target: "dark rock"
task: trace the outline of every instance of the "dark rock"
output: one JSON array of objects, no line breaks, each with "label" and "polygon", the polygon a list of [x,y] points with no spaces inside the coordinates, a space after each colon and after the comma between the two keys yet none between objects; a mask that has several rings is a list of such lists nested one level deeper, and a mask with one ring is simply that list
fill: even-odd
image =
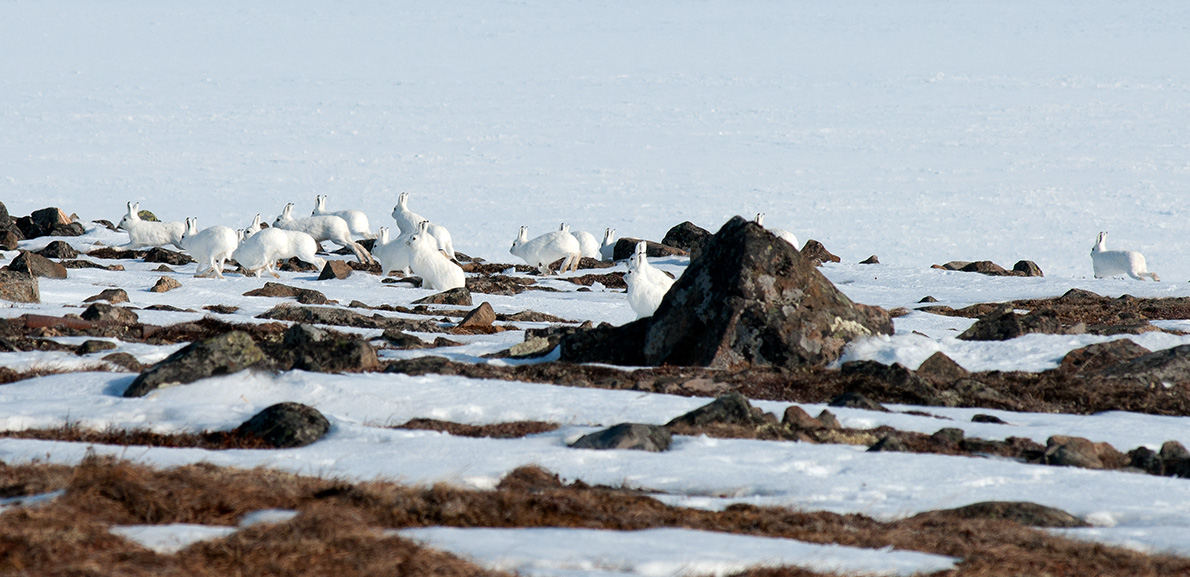
[{"label": "dark rock", "polygon": [[128,295],[124,289],[105,289],[98,294],[87,298],[83,302],[88,303],[98,301],[105,300],[112,304],[126,303],[130,301]]},{"label": "dark rock", "polygon": [[1023,276],[1030,277],[1043,277],[1044,275],[1041,269],[1035,262],[1028,260],[1022,260],[1015,263],[1013,270],[1015,272],[1022,273]]},{"label": "dark rock", "polygon": [[584,286],[590,286],[599,283],[610,289],[626,289],[627,285],[624,279],[625,273],[621,272],[613,272],[604,274],[589,274],[580,276],[568,277],[564,279],[570,282]]},{"label": "dark rock", "polygon": [[82,225],[72,222],[71,218],[59,209],[51,207],[34,211],[30,216],[17,218],[13,223],[15,227],[20,230],[22,236],[27,239],[31,239],[46,236],[78,236],[84,233]]},{"label": "dark rock", "polygon": [[972,262],[958,269],[963,272],[973,272],[998,276],[1003,276],[1009,271],[991,261],[980,261]]},{"label": "dark rock", "polygon": [[174,266],[179,266],[196,262],[189,256],[182,253],[173,251],[160,247],[153,247],[147,251],[144,257],[144,262],[153,263],[162,263]]},{"label": "dark rock", "polygon": [[116,349],[117,345],[109,341],[89,339],[74,349],[74,354],[81,356]]},{"label": "dark rock", "polygon": [[417,336],[411,335],[395,329],[386,329],[381,336],[395,348],[405,350],[431,348],[432,346]]},{"label": "dark rock", "polygon": [[1077,467],[1093,469],[1103,469],[1104,465],[1096,451],[1095,444],[1086,438],[1054,435],[1048,439],[1043,462],[1048,465]]},{"label": "dark rock", "polygon": [[63,279],[67,278],[67,270],[63,266],[44,257],[27,251],[21,251],[19,255],[12,261],[8,267],[9,270],[27,273],[37,277],[41,277],[55,279]]},{"label": "dark rock", "polygon": [[811,430],[817,430],[826,428],[822,421],[811,416],[803,409],[799,406],[795,405],[790,405],[784,412],[782,422],[783,425],[792,430],[804,431]]},{"label": "dark rock", "polygon": [[80,253],[69,244],[63,241],[57,240],[50,243],[44,248],[35,254],[48,258],[61,259],[76,259]]},{"label": "dark rock", "polygon": [[130,372],[141,372],[143,368],[142,364],[131,354],[124,352],[117,352],[102,357],[102,360],[120,367]]},{"label": "dark rock", "polygon": [[1060,367],[1061,371],[1073,374],[1090,374],[1098,372],[1110,367],[1124,363],[1152,352],[1133,341],[1125,338],[1101,343],[1097,343],[1078,349],[1072,350],[1063,357]]},{"label": "dark rock", "polygon": [[876,255],[872,255],[859,263],[860,264],[880,264],[880,263]]},{"label": "dark rock", "polygon": [[832,262],[836,263],[841,262],[841,258],[829,252],[819,241],[811,239],[804,244],[800,251],[802,257],[814,264],[814,266],[819,266],[826,262]]},{"label": "dark rock", "polygon": [[840,370],[841,374],[848,376],[863,376],[872,378],[891,386],[882,388],[890,388],[896,391],[906,402],[925,405],[943,405],[950,406],[956,404],[954,400],[945,395],[927,381],[898,363],[887,365],[874,361],[852,361],[843,364]]},{"label": "dark rock", "polygon": [[1083,289],[1072,288],[1055,300],[1067,304],[1100,304],[1111,300],[1111,299]]},{"label": "dark rock", "polygon": [[652,452],[660,452],[668,450],[672,442],[671,432],[667,428],[653,425],[633,423],[622,423],[605,430],[583,436],[570,446],[573,448],[605,450],[610,449],[621,449],[640,450]]},{"label": "dark rock", "polygon": [[1190,458],[1190,451],[1178,441],[1173,440],[1164,442],[1160,449],[1159,456],[1163,459],[1185,459]]},{"label": "dark rock", "polygon": [[219,314],[232,314],[238,311],[239,307],[228,305],[207,305],[202,307],[202,309]]},{"label": "dark rock", "polygon": [[326,264],[319,275],[318,280],[345,279],[351,275],[352,269],[345,261],[339,260],[327,260]]},{"label": "dark rock", "polygon": [[1132,467],[1153,475],[1164,475],[1164,461],[1156,452],[1144,447],[1139,447],[1127,453],[1129,461],[1128,465]]},{"label": "dark rock", "polygon": [[1064,327],[1057,313],[1050,309],[1035,310],[1025,315],[1017,315],[1010,304],[999,308],[980,318],[974,325],[958,336],[959,340],[980,341],[1002,341],[1033,333],[1054,334],[1082,334],[1086,327],[1080,323],[1071,327]]},{"label": "dark rock", "polygon": [[907,445],[895,435],[889,435],[882,438],[870,447],[866,452],[911,452]]},{"label": "dark rock", "polygon": [[816,418],[819,422],[821,422],[826,429],[831,430],[837,430],[842,428],[842,426],[835,415],[828,410],[824,409]]},{"label": "dark rock", "polygon": [[182,287],[182,283],[171,277],[165,277],[163,276],[158,279],[154,286],[149,289],[152,292],[162,293]]},{"label": "dark rock", "polygon": [[304,289],[267,281],[264,287],[243,293],[243,296],[259,296],[279,298],[295,298],[299,303],[311,305],[330,304],[330,302],[323,293],[310,289]]},{"label": "dark rock", "polygon": [[951,261],[941,265],[937,264],[931,265],[931,268],[954,271],[958,271],[972,263],[969,261]]},{"label": "dark rock", "polygon": [[39,283],[36,277],[27,273],[9,270],[0,270],[0,299],[13,302],[30,303],[40,303]]},{"label": "dark rock", "polygon": [[62,260],[57,262],[67,269],[99,269],[111,271],[122,271],[126,269],[121,265],[104,265],[83,259],[78,259],[74,260]]},{"label": "dark rock", "polygon": [[320,412],[313,408],[299,403],[285,402],[270,406],[251,418],[236,429],[236,434],[257,438],[276,448],[293,448],[306,446],[319,440],[329,431],[330,423]]},{"label": "dark rock", "polygon": [[924,297],[917,302],[919,303],[935,303],[940,301],[934,297],[930,296],[926,296]]},{"label": "dark rock", "polygon": [[365,272],[371,274],[380,275],[382,271],[382,265],[378,262],[365,263],[353,260],[349,261],[340,261],[345,262],[348,268],[353,271]]},{"label": "dark rock", "polygon": [[55,225],[51,228],[46,236],[82,236],[86,231],[82,224],[75,222],[67,224],[61,224]]},{"label": "dark rock", "polygon": [[141,397],[156,389],[170,386],[188,384],[208,377],[238,372],[250,368],[268,368],[271,364],[268,358],[247,333],[240,331],[232,331],[190,344],[154,365],[137,377],[124,393],[123,397]]},{"label": "dark rock", "polygon": [[129,250],[124,250],[112,247],[100,247],[87,252],[87,256],[102,259],[126,259],[126,260],[143,258],[149,251]]},{"label": "dark rock", "polygon": [[564,361],[581,362],[600,362],[624,366],[642,366],[648,364],[643,352],[644,344],[652,317],[646,317],[617,327],[604,323],[589,329],[572,331],[559,337],[560,359]]},{"label": "dark rock", "polygon": [[257,316],[262,319],[289,321],[298,323],[346,326],[360,328],[382,329],[393,328],[399,330],[421,332],[441,332],[436,323],[428,320],[416,320],[384,317],[378,314],[369,317],[349,310],[325,307],[295,306],[285,303]]},{"label": "dark rock", "polygon": [[828,404],[830,406],[851,408],[876,411],[885,412],[891,412],[886,408],[880,404],[859,393],[853,392],[845,392],[832,399]]},{"label": "dark rock", "polygon": [[1103,370],[1099,374],[1106,377],[1136,381],[1147,387],[1161,388],[1167,383],[1177,383],[1190,381],[1190,345],[1180,345],[1175,347],[1146,354],[1125,362],[1112,365]]},{"label": "dark rock", "polygon": [[946,446],[952,446],[957,447],[965,438],[965,433],[961,428],[947,427],[938,430],[931,435],[931,439]]},{"label": "dark rock", "polygon": [[278,270],[285,272],[320,272],[318,268],[312,263],[306,263],[300,260],[296,257],[292,257],[282,263]]},{"label": "dark rock", "polygon": [[696,428],[711,424],[731,424],[749,426],[758,426],[765,423],[763,412],[759,409],[752,406],[744,395],[733,392],[719,397],[712,402],[673,419],[666,423],[666,427],[684,426]]},{"label": "dark rock", "polygon": [[688,220],[671,228],[662,240],[662,244],[680,249],[688,252],[692,260],[699,257],[703,248],[713,234],[708,231],[695,225]]},{"label": "dark rock", "polygon": [[1062,528],[1086,527],[1091,526],[1081,519],[1059,509],[1030,502],[1010,502],[995,501],[976,503],[959,508],[923,513],[916,517],[937,517],[957,519],[973,519],[1006,520],[1033,527]]},{"label": "dark rock", "polygon": [[688,256],[688,252],[678,248],[642,239],[632,238],[619,238],[616,243],[613,250],[613,260],[621,260],[630,258],[635,251],[636,245],[641,242],[646,242],[646,256],[653,257]]},{"label": "dark rock", "polygon": [[[501,275],[492,275],[490,276],[474,276],[466,278],[466,287],[470,292],[506,296],[512,296],[523,292],[528,284],[535,283],[532,279],[525,279]],[[519,282],[523,280],[530,281],[529,283]]]},{"label": "dark rock", "polygon": [[374,348],[365,339],[336,334],[304,324],[295,324],[286,331],[283,338],[283,360],[292,360],[292,368],[311,372],[334,373],[374,371],[379,369],[380,365]]},{"label": "dark rock", "polygon": [[137,323],[139,319],[135,312],[126,308],[113,306],[107,303],[95,302],[85,309],[81,316],[84,320],[95,322],[102,322],[126,325]]},{"label": "dark rock", "polygon": [[[856,337],[892,333],[892,321],[884,309],[853,304],[791,246],[754,223],[737,216],[722,227],[706,245],[704,254],[690,265],[668,292],[653,317],[647,317],[649,323],[643,349],[647,365],[704,366],[733,369],[768,366],[789,367],[826,364],[838,358],[846,344]],[[608,360],[580,354],[572,360],[604,362]],[[625,338],[625,347],[640,347],[640,342]]]},{"label": "dark rock", "polygon": [[413,301],[413,304],[436,304],[466,306],[472,306],[473,302],[470,292],[467,288],[463,287],[448,290]]},{"label": "dark rock", "polygon": [[1009,424],[999,418],[993,415],[983,414],[977,414],[972,417],[971,421],[980,423],[1001,424]]},{"label": "dark rock", "polygon": [[951,382],[963,378],[969,377],[970,373],[939,350],[925,360],[917,369],[916,374],[921,377],[933,382]]},{"label": "dark rock", "polygon": [[471,311],[459,322],[458,327],[483,327],[492,326],[496,319],[496,315],[489,303],[485,301],[475,309]]},{"label": "dark rock", "polygon": [[6,206],[0,201],[0,228],[7,227],[12,225],[13,221],[8,211]]}]

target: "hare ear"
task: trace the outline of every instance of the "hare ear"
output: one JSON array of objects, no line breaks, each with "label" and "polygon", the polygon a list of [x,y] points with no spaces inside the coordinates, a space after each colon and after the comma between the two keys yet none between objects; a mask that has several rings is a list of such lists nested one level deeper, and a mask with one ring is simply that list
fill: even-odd
[{"label": "hare ear", "polygon": [[133,207],[132,207],[134,212],[139,214],[140,209],[139,208],[139,202],[135,202],[137,203],[133,203]]}]

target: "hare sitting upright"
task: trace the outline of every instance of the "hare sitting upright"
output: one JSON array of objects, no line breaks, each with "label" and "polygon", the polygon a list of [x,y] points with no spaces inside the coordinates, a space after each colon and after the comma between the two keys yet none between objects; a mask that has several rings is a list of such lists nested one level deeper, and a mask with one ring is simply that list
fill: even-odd
[{"label": "hare sitting upright", "polygon": [[1147,277],[1156,282],[1160,280],[1155,273],[1148,272],[1145,257],[1137,251],[1123,250],[1106,250],[1106,232],[1100,232],[1090,254],[1092,258],[1095,278],[1103,278],[1121,274],[1125,274],[1134,279],[1143,280]]}]

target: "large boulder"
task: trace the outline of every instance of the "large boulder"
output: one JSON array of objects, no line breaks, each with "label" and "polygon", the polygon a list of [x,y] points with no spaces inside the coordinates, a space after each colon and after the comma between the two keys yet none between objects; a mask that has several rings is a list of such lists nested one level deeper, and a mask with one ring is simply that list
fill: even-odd
[{"label": "large boulder", "polygon": [[192,343],[176,352],[139,375],[125,391],[123,397],[141,397],[156,389],[170,386],[188,384],[208,377],[238,372],[250,368],[263,368],[271,365],[270,360],[246,332],[232,331],[201,341]]},{"label": "large boulder", "polygon": [[26,251],[21,251],[17,257],[13,259],[8,268],[11,270],[27,273],[34,276],[55,279],[66,279],[68,274],[66,269],[62,265],[37,254]]},{"label": "large boulder", "polygon": [[0,299],[13,302],[40,303],[39,285],[36,277],[24,272],[8,270],[0,270]]},{"label": "large boulder", "polygon": [[[755,223],[736,216],[723,226],[667,293],[653,317],[648,317],[644,341],[633,338],[638,326],[599,340],[601,344],[619,344],[624,358],[643,357],[644,364],[694,366],[733,369],[773,366],[786,367],[827,364],[839,358],[845,345],[856,338],[893,333],[890,315],[879,307],[856,304],[835,288],[798,250]],[[583,362],[616,362],[607,355],[585,349],[574,342],[584,338],[581,332],[563,338],[561,359]]]},{"label": "large boulder", "polygon": [[832,285],[798,250],[754,223],[737,216],[725,224],[670,290],[652,318],[643,351],[649,365],[694,365],[721,368],[741,368],[763,366],[793,367],[803,365],[821,365],[837,360],[846,344],[856,338],[894,332],[890,316],[881,308],[855,304]]}]

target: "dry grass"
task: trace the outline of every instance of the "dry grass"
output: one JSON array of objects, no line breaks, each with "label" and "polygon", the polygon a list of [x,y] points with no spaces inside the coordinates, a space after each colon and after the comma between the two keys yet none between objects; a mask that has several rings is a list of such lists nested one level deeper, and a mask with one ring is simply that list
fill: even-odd
[{"label": "dry grass", "polygon": [[67,423],[61,427],[50,429],[31,429],[15,431],[0,431],[0,438],[14,438],[128,446],[140,446],[178,448],[199,448],[211,450],[244,449],[269,449],[276,448],[256,437],[234,431],[211,431],[200,433],[181,433],[163,434],[140,430],[110,429],[97,430],[80,427],[73,423]]},{"label": "dry grass", "polygon": [[[679,527],[877,548],[886,546],[960,557],[963,562],[949,576],[1037,575],[1128,576],[1190,574],[1190,560],[1061,539],[1008,521],[960,520],[926,516],[885,523],[859,515],[802,512],[738,505],[719,512],[674,508],[635,492],[578,483],[566,485],[548,471],[528,466],[510,473],[495,491],[475,491],[443,486],[421,489],[381,482],[351,484],[263,470],[245,471],[198,465],[163,471],[105,458],[90,458],[74,469],[41,465],[0,467],[0,478],[33,492],[65,488],[65,496],[40,507],[12,509],[0,515],[0,574],[35,575],[483,575],[481,568],[445,554],[428,551],[402,538],[383,536],[381,529],[441,525],[461,527],[573,527],[615,529]],[[232,526],[245,513],[268,508],[294,509],[301,513],[290,522],[249,528],[227,538],[196,544],[174,555],[157,555],[107,532],[111,524],[197,523]],[[807,571],[786,568],[752,570],[747,575],[818,575]]]}]

